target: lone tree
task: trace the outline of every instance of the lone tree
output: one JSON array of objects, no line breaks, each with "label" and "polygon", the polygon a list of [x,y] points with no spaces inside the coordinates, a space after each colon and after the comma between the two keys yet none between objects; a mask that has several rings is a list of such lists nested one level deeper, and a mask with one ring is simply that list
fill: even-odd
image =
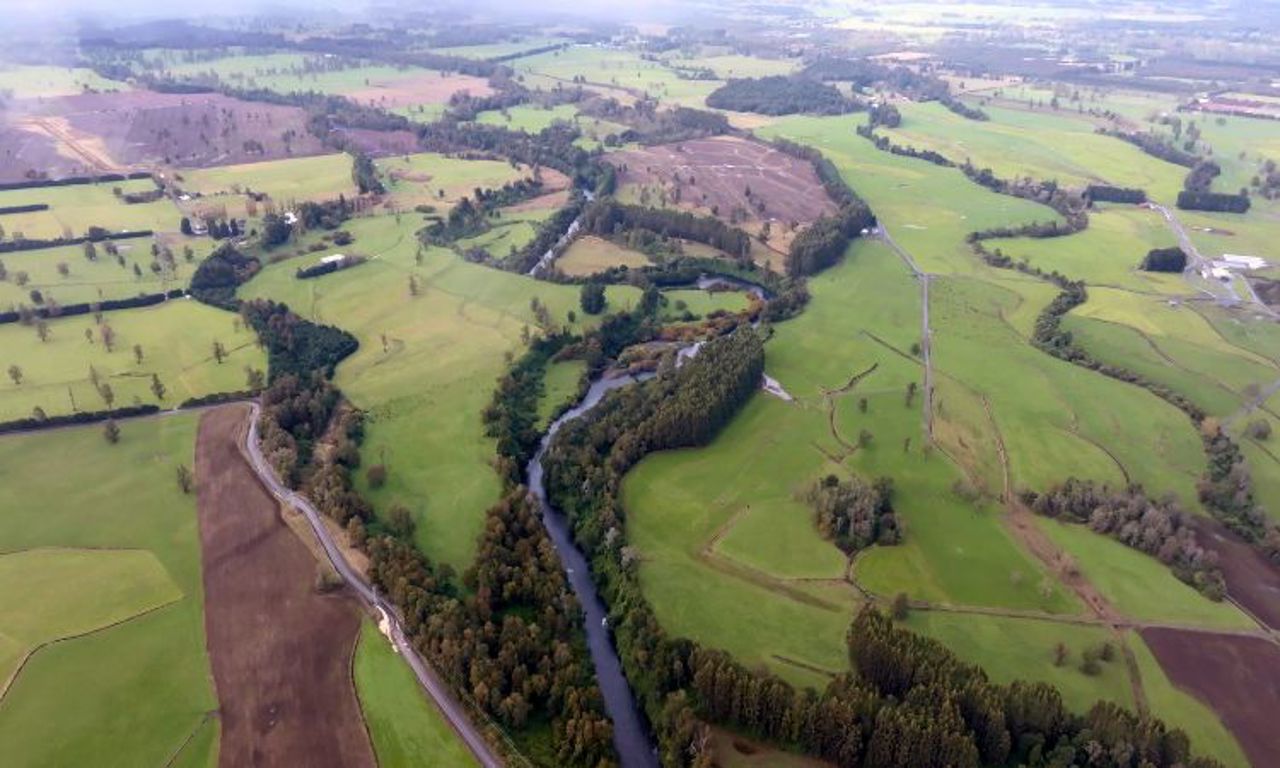
[{"label": "lone tree", "polygon": [[907,407],[911,406],[918,387],[917,383],[914,381],[910,381],[907,386],[905,402]]},{"label": "lone tree", "polygon": [[212,344],[212,350],[213,356],[217,363],[218,364],[222,364],[227,355],[225,348],[222,343],[218,341],[214,341]]},{"label": "lone tree", "polygon": [[132,349],[134,354],[136,364],[142,364],[144,357],[143,347],[139,344],[134,344]]},{"label": "lone tree", "polygon": [[109,409],[113,408],[115,395],[113,390],[109,383],[103,382],[98,388],[99,393],[107,407]]},{"label": "lone tree", "polygon": [[190,494],[194,486],[194,477],[192,472],[185,464],[179,464],[176,470],[176,478],[178,486],[183,494]]},{"label": "lone tree", "polygon": [[420,288],[416,275],[410,274],[408,278],[408,286],[409,294],[414,297],[418,296],[420,293]]},{"label": "lone tree", "polygon": [[109,324],[104,322],[99,326],[99,334],[104,346],[108,352],[114,351],[114,346],[116,335],[114,330]]},{"label": "lone tree", "polygon": [[160,380],[157,374],[153,374],[151,382],[151,390],[158,400],[162,400],[165,398],[166,388]]},{"label": "lone tree", "polygon": [[41,342],[47,342],[50,335],[50,329],[48,323],[42,319],[36,321],[35,327],[37,335]]},{"label": "lone tree", "polygon": [[1063,642],[1059,642],[1055,645],[1053,653],[1054,655],[1053,660],[1054,666],[1059,667],[1063,666],[1068,658],[1069,652],[1067,647]]},{"label": "lone tree", "polygon": [[384,486],[387,478],[387,469],[385,465],[381,464],[377,464],[369,467],[366,471],[366,478],[371,489],[377,489]]},{"label": "lone tree", "polygon": [[249,366],[245,366],[246,380],[246,384],[249,389],[255,391],[263,389],[265,385],[265,377],[262,370],[253,368]]},{"label": "lone tree", "polygon": [[119,442],[120,436],[120,430],[114,419],[109,419],[104,423],[103,433],[105,440],[110,444],[115,444]]},{"label": "lone tree", "polygon": [[909,598],[905,592],[899,592],[894,597],[891,608],[891,612],[894,619],[898,621],[903,621],[908,618],[910,611]]},{"label": "lone tree", "polygon": [[11,364],[8,369],[8,374],[9,376],[16,386],[20,386],[24,375],[21,367],[15,364]]}]

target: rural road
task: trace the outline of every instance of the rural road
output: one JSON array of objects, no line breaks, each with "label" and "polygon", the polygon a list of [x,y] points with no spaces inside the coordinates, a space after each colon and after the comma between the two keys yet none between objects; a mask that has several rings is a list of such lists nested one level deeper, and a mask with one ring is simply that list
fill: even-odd
[{"label": "rural road", "polygon": [[931,275],[921,270],[910,254],[895,241],[881,221],[873,233],[894,251],[904,262],[921,285],[921,294],[922,322],[920,347],[924,370],[923,407],[926,437],[929,443],[933,442],[932,418],[933,410],[933,393],[931,351],[931,330],[929,312],[929,288]]},{"label": "rural road", "polygon": [[261,407],[253,402],[249,428],[246,432],[245,448],[253,469],[268,490],[279,500],[292,506],[303,513],[335,570],[365,603],[380,610],[387,618],[394,648],[410,666],[423,690],[428,694],[483,768],[500,768],[505,765],[470,720],[465,709],[457,701],[450,690],[430,668],[406,637],[395,607],[378,594],[348,563],[326,528],[321,515],[304,496],[282,485],[259,449],[257,425]]},{"label": "rural road", "polygon": [[1223,283],[1215,279],[1195,280],[1192,275],[1199,275],[1200,270],[1208,266],[1209,262],[1200,252],[1183,225],[1169,207],[1153,202],[1147,204],[1162,216],[1177,239],[1181,248],[1189,257],[1190,261],[1183,273],[1185,279],[1196,289],[1212,296],[1218,300],[1235,304],[1241,301],[1232,283]]}]

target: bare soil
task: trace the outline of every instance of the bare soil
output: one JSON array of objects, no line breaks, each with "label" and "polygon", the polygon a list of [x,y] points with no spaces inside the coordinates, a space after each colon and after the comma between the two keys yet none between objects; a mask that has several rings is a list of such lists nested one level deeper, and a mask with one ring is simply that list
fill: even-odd
[{"label": "bare soil", "polygon": [[0,180],[21,179],[34,169],[54,177],[127,169],[145,169],[156,166],[203,167],[318,154],[326,151],[318,139],[306,131],[306,114],[301,108],[243,101],[220,94],[172,94],[138,91],[121,93],[86,94],[48,99],[16,101],[0,116],[6,151],[0,154]]},{"label": "bare soil", "polygon": [[1214,520],[1197,517],[1190,521],[1200,544],[1207,549],[1216,553],[1226,582],[1229,596],[1272,630],[1280,630],[1280,568],[1272,564],[1255,548]]},{"label": "bare soil", "polygon": [[201,419],[196,450],[199,521],[204,571],[206,634],[222,721],[220,764],[225,767],[283,765],[332,766],[372,766],[376,765],[351,678],[351,662],[360,625],[360,615],[355,602],[344,590],[322,595],[313,590],[318,566],[305,544],[283,523],[277,502],[263,487],[238,448],[250,413],[242,404],[208,410]]},{"label": "bare soil", "polygon": [[[732,137],[715,137],[635,149],[609,155],[607,159],[620,169],[619,185],[650,189],[653,195],[660,189],[666,192],[668,205],[715,215],[750,232],[758,232],[765,221],[770,221],[771,235],[769,245],[772,249],[785,251],[793,237],[789,224],[794,223],[801,229],[822,215],[836,210],[810,164],[787,155],[763,143]],[[658,205],[662,200],[651,199],[649,204]]]},{"label": "bare soil", "polygon": [[359,102],[385,108],[392,109],[423,104],[439,104],[447,102],[453,94],[464,91],[475,97],[489,96],[494,92],[486,79],[468,75],[431,73],[416,77],[383,82],[372,82],[368,87],[344,94],[349,98]]},{"label": "bare soil", "polygon": [[1263,638],[1213,634],[1158,628],[1141,629],[1141,635],[1175,685],[1199,698],[1215,710],[1235,736],[1254,766],[1280,766],[1280,728],[1276,727],[1276,713],[1280,711],[1280,646]]}]

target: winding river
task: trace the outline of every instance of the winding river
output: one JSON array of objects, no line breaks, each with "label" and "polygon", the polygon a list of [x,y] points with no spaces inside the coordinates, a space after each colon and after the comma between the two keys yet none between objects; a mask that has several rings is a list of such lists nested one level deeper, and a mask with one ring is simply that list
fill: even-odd
[{"label": "winding river", "polygon": [[542,459],[551,441],[562,425],[585,414],[597,405],[608,391],[634,383],[640,379],[627,376],[601,378],[595,381],[581,402],[552,423],[527,467],[529,488],[539,501],[544,523],[565,569],[572,588],[584,610],[586,636],[598,683],[603,695],[606,713],[612,721],[614,744],[623,768],[655,768],[659,765],[651,735],[624,675],[606,623],[607,610],[593,583],[589,563],[573,541],[570,523],[564,515],[550,506],[546,494]]}]

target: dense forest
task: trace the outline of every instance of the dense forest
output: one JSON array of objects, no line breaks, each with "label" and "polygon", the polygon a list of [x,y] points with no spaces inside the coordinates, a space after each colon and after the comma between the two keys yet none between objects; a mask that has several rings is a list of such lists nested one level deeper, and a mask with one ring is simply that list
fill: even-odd
[{"label": "dense forest", "polygon": [[837,89],[816,80],[800,77],[770,76],[761,78],[733,79],[707,96],[706,104],[712,108],[772,115],[784,115],[802,113],[825,115],[843,114],[862,108],[859,103],[847,98]]},{"label": "dense forest", "polygon": [[1187,260],[1187,254],[1180,247],[1174,246],[1173,247],[1153,249],[1148,252],[1141,262],[1140,268],[1146,271],[1172,273],[1180,273],[1186,268]]}]

